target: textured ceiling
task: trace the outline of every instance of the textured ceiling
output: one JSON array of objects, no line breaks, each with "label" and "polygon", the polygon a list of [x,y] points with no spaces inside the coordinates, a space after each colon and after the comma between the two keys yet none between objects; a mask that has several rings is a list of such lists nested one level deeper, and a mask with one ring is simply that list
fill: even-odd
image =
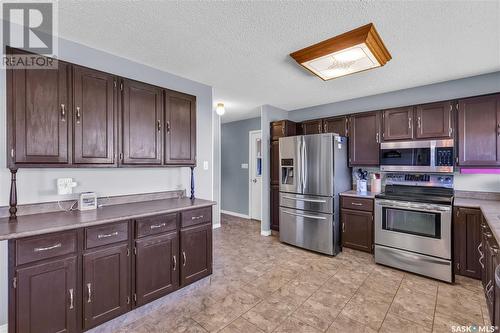
[{"label": "textured ceiling", "polygon": [[[227,105],[223,122],[258,116],[257,105],[269,104],[288,110],[386,92],[500,70],[500,1],[355,1],[287,2],[283,1],[249,2],[121,1],[59,1],[59,33],[62,37],[213,86],[215,90],[215,102],[222,101]],[[287,55],[291,52],[365,24],[372,21],[394,58],[384,67],[325,82],[302,69]]]}]

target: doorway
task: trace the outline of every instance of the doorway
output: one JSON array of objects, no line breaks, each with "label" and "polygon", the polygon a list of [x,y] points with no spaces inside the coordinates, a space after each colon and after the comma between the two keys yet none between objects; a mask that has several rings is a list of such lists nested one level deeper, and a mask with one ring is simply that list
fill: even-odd
[{"label": "doorway", "polygon": [[262,139],[261,130],[257,130],[253,131],[249,131],[249,218],[257,220],[261,220],[262,179]]}]

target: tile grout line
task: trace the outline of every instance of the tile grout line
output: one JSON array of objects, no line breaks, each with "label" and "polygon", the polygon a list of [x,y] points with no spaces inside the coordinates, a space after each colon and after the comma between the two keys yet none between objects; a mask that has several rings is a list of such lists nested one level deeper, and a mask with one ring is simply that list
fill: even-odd
[{"label": "tile grout line", "polygon": [[436,289],[436,296],[434,310],[433,315],[433,319],[431,327],[431,332],[435,331],[434,330],[435,319],[436,315],[437,305],[439,289],[439,282]]}]

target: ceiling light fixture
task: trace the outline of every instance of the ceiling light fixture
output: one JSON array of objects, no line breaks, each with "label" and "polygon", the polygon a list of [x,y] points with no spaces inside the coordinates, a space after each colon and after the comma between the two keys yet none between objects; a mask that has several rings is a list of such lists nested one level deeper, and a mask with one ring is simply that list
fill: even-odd
[{"label": "ceiling light fixture", "polygon": [[324,80],[328,80],[339,77],[385,65],[392,57],[383,42],[372,23],[366,25],[321,42],[292,53],[289,55],[301,65]]},{"label": "ceiling light fixture", "polygon": [[225,108],[223,103],[218,103],[216,107],[216,113],[220,116],[222,116],[225,112]]}]

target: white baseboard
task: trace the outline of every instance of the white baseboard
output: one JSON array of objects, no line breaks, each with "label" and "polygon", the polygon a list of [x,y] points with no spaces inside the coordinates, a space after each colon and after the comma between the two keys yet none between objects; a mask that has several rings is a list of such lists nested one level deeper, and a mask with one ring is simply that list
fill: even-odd
[{"label": "white baseboard", "polygon": [[8,331],[8,324],[3,324],[5,325],[1,325],[0,328],[0,333],[7,333]]},{"label": "white baseboard", "polygon": [[[213,224],[213,229],[216,229],[221,227],[221,224],[219,223],[217,224]],[[0,333],[2,333],[1,330]]]},{"label": "white baseboard", "polygon": [[233,212],[225,210],[221,210],[221,213],[242,218],[249,219],[250,219],[249,215]]},{"label": "white baseboard", "polygon": [[271,230],[261,230],[261,235],[264,236],[271,236]]}]

